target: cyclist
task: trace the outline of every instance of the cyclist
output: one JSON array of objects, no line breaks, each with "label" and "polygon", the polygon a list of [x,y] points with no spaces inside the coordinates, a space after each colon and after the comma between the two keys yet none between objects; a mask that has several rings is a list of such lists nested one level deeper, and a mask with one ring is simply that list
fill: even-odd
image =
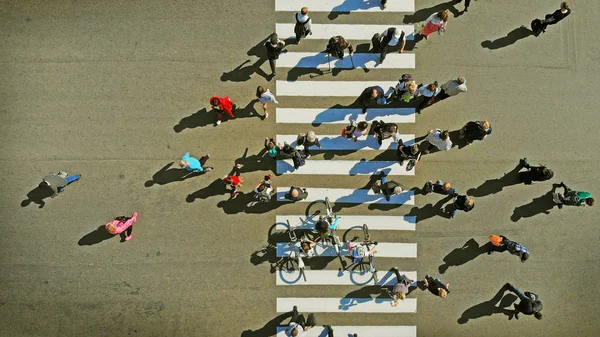
[{"label": "cyclist", "polygon": [[301,241],[300,246],[301,249],[300,252],[303,256],[304,257],[308,258],[313,257],[315,256],[315,252],[314,248],[317,244],[315,242],[307,238],[306,239],[305,241]]},{"label": "cyclist", "polygon": [[335,216],[333,223],[331,222],[331,218],[320,216],[319,219],[315,225],[314,231],[320,234],[321,235],[325,235],[327,234],[329,230],[336,228],[339,220],[339,217]]},{"label": "cyclist", "polygon": [[366,244],[356,245],[355,246],[352,242],[348,241],[347,246],[348,246],[348,250],[350,254],[353,258],[353,264],[356,264],[361,262],[364,257],[373,257],[375,252],[376,252],[376,247],[377,243],[373,243],[373,247],[369,250]]}]

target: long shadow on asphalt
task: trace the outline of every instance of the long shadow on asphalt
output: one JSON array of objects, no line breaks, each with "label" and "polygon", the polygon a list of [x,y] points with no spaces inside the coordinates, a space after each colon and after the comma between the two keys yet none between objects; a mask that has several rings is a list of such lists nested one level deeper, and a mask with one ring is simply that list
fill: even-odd
[{"label": "long shadow on asphalt", "polygon": [[275,318],[268,322],[261,328],[257,330],[246,330],[241,333],[241,337],[258,337],[273,336],[276,334],[278,326],[282,325],[283,321],[287,319],[292,317],[292,311],[285,313],[276,316]]},{"label": "long shadow on asphalt", "polygon": [[423,8],[416,11],[412,14],[405,15],[403,21],[404,24],[408,24],[421,23],[425,21],[431,14],[436,13],[447,10],[451,12],[455,18],[463,14],[454,7],[454,0],[452,0],[447,2],[443,3],[427,8]]},{"label": "long shadow on asphalt", "polygon": [[487,180],[481,185],[476,188],[472,188],[467,190],[467,194],[471,196],[478,197],[482,197],[497,193],[502,191],[504,187],[516,185],[521,183],[519,176],[519,172],[522,167],[519,163],[518,165],[509,172],[505,173],[501,178]]},{"label": "long shadow on asphalt", "polygon": [[[179,133],[186,129],[191,129],[199,127],[204,127],[212,124],[216,126],[217,116],[216,110],[208,110],[204,108],[191,115],[183,118],[172,129],[177,133]],[[238,107],[234,112],[235,120],[243,118],[256,117],[264,120],[264,117],[258,114],[254,106],[258,101],[258,99],[253,99],[243,108]],[[226,114],[222,122],[227,122],[230,120]]]},{"label": "long shadow on asphalt", "polygon": [[115,236],[107,232],[105,225],[101,225],[95,230],[87,234],[81,238],[78,242],[78,246],[90,246],[111,238]]},{"label": "long shadow on asphalt", "polygon": [[450,219],[450,211],[451,205],[443,206],[454,197],[452,195],[448,195],[443,198],[434,205],[430,203],[420,208],[418,207],[413,207],[407,215],[410,216],[416,216],[416,223],[438,216],[445,218]]},{"label": "long shadow on asphalt", "polygon": [[207,172],[204,171],[196,173],[188,171],[184,169],[178,168],[170,168],[173,164],[173,162],[170,162],[153,175],[151,180],[145,181],[145,187],[150,187],[154,185],[154,184],[163,185],[173,182],[181,181],[201,175]]},{"label": "long shadow on asphalt", "polygon": [[212,196],[223,195],[231,193],[230,191],[219,177],[212,182],[212,183],[205,187],[197,191],[190,194],[186,198],[186,202],[191,203],[195,201],[195,199],[206,199]]},{"label": "long shadow on asphalt", "polygon": [[[501,313],[507,315],[510,321],[514,315],[514,311],[505,309],[511,305],[518,298],[512,294],[503,295],[507,289],[505,284],[492,299],[475,305],[465,310],[457,321],[460,324],[466,324],[470,320]],[[500,301],[499,307],[495,305]]]},{"label": "long shadow on asphalt", "polygon": [[454,266],[459,266],[464,264],[472,260],[485,253],[491,252],[493,249],[493,245],[489,241],[481,246],[474,240],[476,239],[471,238],[460,248],[454,249],[447,255],[443,259],[444,263],[438,267],[439,273],[444,274],[449,267]]},{"label": "long shadow on asphalt", "polygon": [[554,208],[555,204],[553,198],[553,193],[556,187],[553,187],[553,189],[545,194],[537,198],[535,198],[529,203],[515,208],[511,217],[512,222],[516,222],[523,218],[529,218],[542,213],[546,214],[550,214],[550,210]]},{"label": "long shadow on asphalt", "polygon": [[267,60],[267,54],[265,44],[270,35],[266,38],[265,38],[256,45],[251,48],[247,53],[248,56],[253,56],[258,57],[258,60],[251,64],[251,60],[247,60],[243,62],[238,66],[229,72],[224,72],[220,78],[222,82],[232,81],[233,82],[243,82],[251,79],[251,75],[255,73],[270,81],[270,76],[263,71],[261,67]]},{"label": "long shadow on asphalt", "polygon": [[266,154],[266,149],[263,148],[259,153],[248,156],[248,148],[246,148],[242,156],[235,160],[235,164],[239,164],[243,165],[240,169],[240,173],[252,172],[257,171],[270,171],[275,173],[275,160],[270,157]]},{"label": "long shadow on asphalt", "polygon": [[519,40],[535,34],[531,30],[523,26],[516,28],[507,34],[507,36],[494,40],[495,41],[486,40],[481,43],[481,47],[492,50],[502,48],[510,45],[515,43]]},{"label": "long shadow on asphalt", "polygon": [[45,205],[44,199],[52,196],[52,191],[48,188],[44,188],[36,187],[27,194],[27,198],[21,202],[21,207],[26,207],[32,202],[39,205],[39,209],[43,208]]}]

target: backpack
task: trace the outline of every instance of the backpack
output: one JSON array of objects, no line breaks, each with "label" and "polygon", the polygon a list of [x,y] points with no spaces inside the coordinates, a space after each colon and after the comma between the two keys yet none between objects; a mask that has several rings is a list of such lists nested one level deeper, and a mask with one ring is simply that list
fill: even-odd
[{"label": "backpack", "polygon": [[298,169],[300,167],[305,165],[305,158],[297,151],[296,151],[293,158],[292,158],[295,170],[296,169]]}]

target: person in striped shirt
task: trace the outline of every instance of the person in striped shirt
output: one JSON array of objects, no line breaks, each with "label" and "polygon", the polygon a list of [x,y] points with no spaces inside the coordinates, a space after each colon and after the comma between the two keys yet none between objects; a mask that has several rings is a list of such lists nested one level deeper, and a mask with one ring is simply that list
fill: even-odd
[{"label": "person in striped shirt", "polygon": [[[529,250],[522,245],[505,237],[505,236],[490,235],[490,240],[494,246],[496,251],[503,252],[508,250],[511,254],[519,257],[523,263],[529,258]],[[490,254],[494,251],[489,251],[488,254]]]}]

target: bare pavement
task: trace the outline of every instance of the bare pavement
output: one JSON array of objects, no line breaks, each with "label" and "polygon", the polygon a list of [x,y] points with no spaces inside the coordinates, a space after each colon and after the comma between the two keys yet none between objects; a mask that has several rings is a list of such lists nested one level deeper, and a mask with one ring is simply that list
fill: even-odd
[{"label": "bare pavement", "polygon": [[[0,1],[0,179],[4,190],[0,197],[0,336],[273,336],[279,323],[287,323],[289,314],[276,311],[277,298],[368,298],[379,292],[374,286],[323,285],[317,286],[278,286],[270,264],[276,260],[273,250],[260,250],[278,238],[269,235],[277,215],[305,214],[308,204],[274,204],[252,209],[228,198],[218,180],[236,163],[244,163],[245,193],[276,166],[270,161],[257,159],[264,137],[315,130],[318,136],[339,134],[342,124],[278,124],[274,105],[269,119],[261,120],[261,106],[253,102],[256,86],[263,85],[277,93],[276,81],[397,81],[404,69],[356,69],[308,79],[316,70],[280,68],[271,83],[263,77],[270,73],[260,43],[275,30],[275,23],[293,23],[292,12],[276,12],[272,1]],[[410,124],[400,124],[400,133],[421,136],[434,127],[456,130],[470,120],[490,119],[494,131],[486,140],[462,149],[428,155],[415,167],[415,174],[393,177],[407,187],[420,187],[426,180],[451,180],[459,192],[475,194],[476,209],[450,220],[431,209],[440,196],[416,194],[415,204],[390,207],[371,205],[336,205],[339,215],[417,216],[416,231],[374,231],[378,241],[418,244],[417,258],[378,258],[377,263],[382,275],[392,267],[416,272],[421,279],[427,272],[451,284],[451,293],[445,300],[418,289],[408,296],[418,301],[417,313],[316,313],[319,325],[416,326],[418,336],[599,336],[598,206],[551,208],[546,197],[552,183],[561,182],[599,196],[600,139],[597,135],[599,82],[598,1],[572,1],[572,15],[540,36],[519,38],[519,27],[558,8],[559,1],[497,2],[473,1],[469,13],[450,18],[447,33],[406,48],[416,56],[416,68],[408,70],[420,82],[444,81],[464,75],[470,91],[429,107]],[[311,13],[313,21],[320,24],[414,24],[450,4],[427,0],[415,3],[415,13],[353,11],[349,14]],[[509,320],[490,301],[506,281],[542,296],[544,320],[538,321],[529,316]],[[286,174],[274,177],[274,185],[357,189],[365,185],[369,176]],[[512,170],[522,156],[553,169],[556,177],[549,182],[503,187],[493,180]],[[60,170],[82,173],[81,180],[67,187],[57,198],[40,204],[24,202],[45,174]],[[197,156],[210,152],[213,171],[183,180],[176,174],[160,174],[171,162],[174,167],[185,151]],[[524,264],[508,254],[478,254],[491,233],[506,235],[529,248],[532,257]],[[140,212],[130,242],[120,243],[118,238],[103,240],[97,229],[115,216]],[[351,104],[355,97],[312,97],[278,96],[279,108],[317,108]],[[229,96],[244,109],[244,117],[212,127],[216,118],[207,101],[213,95]],[[311,160],[394,160],[394,154],[368,150],[346,153],[316,151]],[[320,52],[324,41],[308,40],[288,48],[290,52]],[[336,271],[339,261],[331,259],[312,269]],[[300,307],[300,312],[312,312],[319,308]]]}]

